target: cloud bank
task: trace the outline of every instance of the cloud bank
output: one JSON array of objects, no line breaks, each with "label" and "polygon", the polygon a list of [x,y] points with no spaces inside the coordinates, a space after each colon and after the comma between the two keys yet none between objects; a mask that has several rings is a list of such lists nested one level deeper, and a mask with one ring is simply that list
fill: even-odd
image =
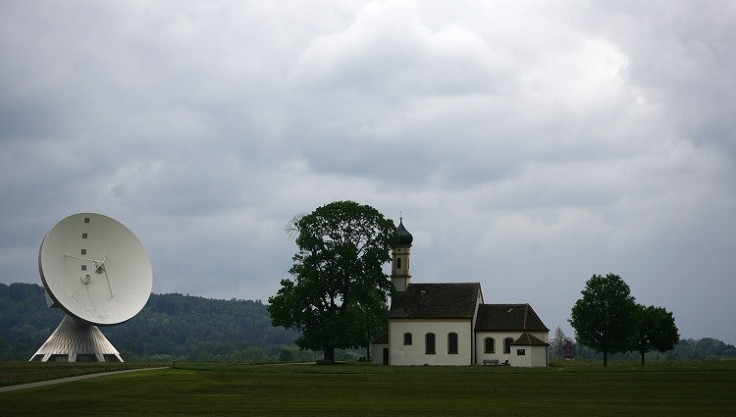
[{"label": "cloud bank", "polygon": [[716,337],[736,344],[736,332],[724,317],[734,316],[736,229],[736,131],[733,117],[736,63],[736,7],[729,2],[503,2],[417,2],[407,1],[278,3],[238,2],[86,2],[47,3],[12,1],[0,5],[0,282],[39,282],[36,257],[43,235],[59,220],[78,211],[101,212],[131,227],[148,249],[154,268],[154,292],[267,300],[287,276],[296,247],[285,229],[292,217],[333,201],[349,199],[373,206],[397,222],[400,214],[414,238],[412,272],[415,282],[481,282],[486,302],[530,302],[550,328],[559,325],[572,336],[566,320],[586,281],[594,274],[618,273],[640,303],[662,306],[673,312],[682,337]]}]

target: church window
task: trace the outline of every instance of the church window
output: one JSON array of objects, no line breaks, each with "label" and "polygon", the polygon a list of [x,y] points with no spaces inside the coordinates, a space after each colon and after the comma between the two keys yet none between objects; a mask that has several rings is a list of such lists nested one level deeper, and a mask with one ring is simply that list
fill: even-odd
[{"label": "church window", "polygon": [[457,354],[458,352],[458,337],[457,333],[448,333],[448,354]]},{"label": "church window", "polygon": [[433,333],[427,333],[425,336],[425,353],[428,354],[435,354],[435,334]]},{"label": "church window", "polygon": [[517,349],[517,355],[520,356],[525,356],[525,349]]},{"label": "church window", "polygon": [[404,345],[412,345],[412,334],[408,332],[404,333]]},{"label": "church window", "polygon": [[488,337],[484,339],[484,353],[495,353],[495,342],[494,338],[490,337]]},{"label": "church window", "polygon": [[513,339],[511,338],[507,338],[505,339],[504,340],[504,353],[507,354],[511,352],[511,345],[513,341]]},{"label": "church window", "polygon": [[401,259],[399,256],[396,260],[396,268],[397,270],[401,270]]}]

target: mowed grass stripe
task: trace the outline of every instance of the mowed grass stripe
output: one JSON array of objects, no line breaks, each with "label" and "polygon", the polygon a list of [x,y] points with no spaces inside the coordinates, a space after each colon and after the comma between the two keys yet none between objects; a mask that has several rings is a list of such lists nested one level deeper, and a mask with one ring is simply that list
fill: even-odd
[{"label": "mowed grass stripe", "polygon": [[479,367],[451,368],[420,367],[414,368],[392,368],[351,365],[329,367],[307,366],[262,366],[192,365],[191,369],[179,368],[118,375],[43,388],[4,393],[0,399],[0,415],[31,415],[38,414],[69,415],[241,415],[337,416],[352,415],[400,416],[497,415],[547,415],[564,411],[565,415],[732,415],[736,405],[736,373],[732,367],[678,370],[674,367],[653,371],[622,368],[616,371],[591,368],[530,370],[496,369]]}]

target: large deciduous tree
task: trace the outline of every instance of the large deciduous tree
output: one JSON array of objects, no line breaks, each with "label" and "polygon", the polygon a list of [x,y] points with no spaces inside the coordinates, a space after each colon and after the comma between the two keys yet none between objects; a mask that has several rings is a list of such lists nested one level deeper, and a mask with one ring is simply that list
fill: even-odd
[{"label": "large deciduous tree", "polygon": [[672,313],[661,307],[637,305],[635,313],[634,330],[635,332],[634,345],[633,349],[639,352],[641,356],[641,364],[645,365],[645,354],[650,351],[654,350],[664,352],[673,349],[679,340],[679,334]]},{"label": "large deciduous tree", "polygon": [[578,341],[582,344],[604,354],[604,366],[607,366],[608,353],[625,352],[630,350],[633,336],[632,325],[636,308],[635,298],[631,296],[629,287],[618,275],[609,274],[604,277],[599,275],[593,275],[581,292],[583,297],[577,301],[573,307],[570,322],[576,333]]},{"label": "large deciduous tree", "polygon": [[396,240],[396,228],[393,222],[372,207],[349,201],[338,201],[318,208],[309,214],[295,217],[290,228],[297,234],[296,241],[299,250],[293,257],[294,264],[290,270],[294,280],[286,279],[281,281],[282,287],[275,296],[269,298],[269,310],[273,325],[298,329],[302,336],[295,342],[303,349],[322,350],[326,361],[334,361],[335,349],[367,345],[378,320],[373,320],[374,316],[386,317],[386,301],[392,287],[389,277],[383,272],[383,265],[391,260],[390,251]]}]

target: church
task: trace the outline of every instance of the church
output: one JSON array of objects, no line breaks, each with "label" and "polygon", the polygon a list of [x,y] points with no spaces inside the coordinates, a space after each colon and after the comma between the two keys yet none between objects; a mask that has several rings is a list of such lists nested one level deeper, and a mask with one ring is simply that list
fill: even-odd
[{"label": "church", "polygon": [[391,301],[386,332],[372,343],[373,363],[387,365],[506,365],[520,367],[544,367],[548,365],[549,330],[529,304],[484,304],[480,283],[410,283],[410,251],[414,237],[405,229],[402,218],[398,227],[398,243],[392,253],[392,279],[396,292]]}]

